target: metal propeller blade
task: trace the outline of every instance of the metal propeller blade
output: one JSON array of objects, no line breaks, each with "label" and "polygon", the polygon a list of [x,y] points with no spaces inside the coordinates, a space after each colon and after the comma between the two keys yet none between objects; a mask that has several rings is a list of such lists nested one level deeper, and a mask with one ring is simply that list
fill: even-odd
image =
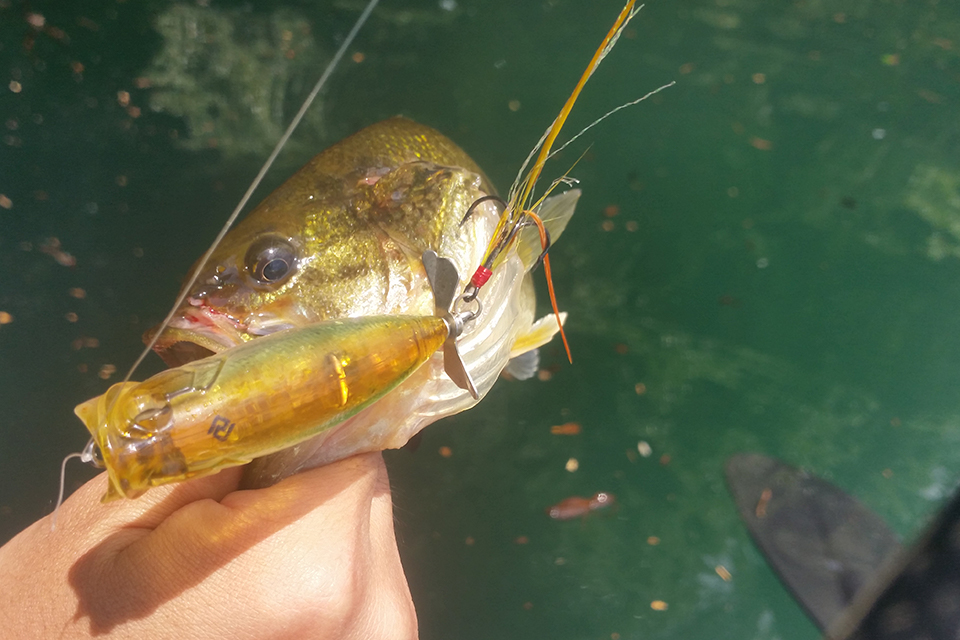
[{"label": "metal propeller blade", "polygon": [[[460,290],[460,280],[456,267],[451,260],[439,257],[433,250],[426,250],[421,258],[435,298],[436,315],[449,321],[454,327],[452,308]],[[451,331],[443,346],[444,370],[450,379],[460,388],[468,391],[474,399],[479,399],[479,394],[471,377],[464,364],[456,342],[459,333]]]}]

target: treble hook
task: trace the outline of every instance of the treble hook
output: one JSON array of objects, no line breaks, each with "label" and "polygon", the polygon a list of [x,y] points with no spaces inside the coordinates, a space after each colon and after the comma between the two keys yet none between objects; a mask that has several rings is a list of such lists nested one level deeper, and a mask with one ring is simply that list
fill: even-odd
[{"label": "treble hook", "polygon": [[467,210],[459,224],[459,228],[463,226],[478,206],[485,202],[494,201],[500,204],[503,210],[505,210],[509,204],[496,194],[481,197],[474,201]]}]

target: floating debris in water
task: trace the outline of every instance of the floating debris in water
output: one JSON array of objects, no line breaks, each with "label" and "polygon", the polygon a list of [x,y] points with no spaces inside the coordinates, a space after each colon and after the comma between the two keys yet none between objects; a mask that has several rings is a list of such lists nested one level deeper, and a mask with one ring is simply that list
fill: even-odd
[{"label": "floating debris in water", "polygon": [[570,422],[559,425],[551,426],[550,431],[552,435],[578,435],[581,431],[581,424],[574,422]]},{"label": "floating debris in water", "polygon": [[579,463],[576,458],[570,457],[565,465],[565,470],[571,473],[577,471],[579,467]]},{"label": "floating debris in water", "polygon": [[89,337],[80,337],[71,342],[71,348],[76,351],[85,348],[97,348],[101,345],[97,338]]},{"label": "floating debris in water", "polygon": [[651,546],[656,546],[660,544],[660,538],[656,536],[649,536],[647,539],[647,544]]},{"label": "floating debris in water", "polygon": [[0,325],[4,325],[12,323],[14,321],[14,317],[8,312],[4,311],[0,311]]},{"label": "floating debris in water", "polygon": [[8,210],[12,208],[13,204],[12,200],[4,194],[0,194],[0,207]]},{"label": "floating debris in water", "polygon": [[635,393],[638,395],[643,395],[647,392],[647,388],[645,384],[641,382],[635,383]]},{"label": "floating debris in water", "polygon": [[521,108],[521,104],[519,100],[514,99],[508,102],[508,107],[511,111],[516,112]]},{"label": "floating debris in water", "polygon": [[761,494],[755,509],[755,514],[758,519],[766,517],[767,513],[767,506],[772,497],[772,490],[769,488],[765,488],[761,493]]},{"label": "floating debris in water", "polygon": [[729,582],[732,580],[732,576],[730,572],[722,565],[717,565],[714,569],[718,576],[722,578],[725,582]]},{"label": "floating debris in water", "polygon": [[668,605],[665,601],[659,600],[653,600],[650,605],[652,610],[659,611],[665,611],[668,609]]},{"label": "floating debris in water", "polygon": [[858,204],[856,199],[851,196],[843,196],[840,200],[840,205],[848,209],[852,210],[856,209]]},{"label": "floating debris in water", "polygon": [[526,535],[521,535],[514,539],[514,543],[519,545],[523,545],[528,544],[529,540],[529,539]]},{"label": "floating debris in water", "polygon": [[76,265],[76,259],[73,255],[61,249],[61,242],[57,237],[52,237],[47,239],[38,247],[41,252],[51,256],[60,265],[68,267],[72,267]]},{"label": "floating debris in water", "polygon": [[639,441],[637,445],[637,449],[640,455],[645,458],[652,456],[652,447],[648,442],[644,441]]},{"label": "floating debris in water", "polygon": [[439,453],[442,457],[446,458],[450,458],[452,455],[452,449],[448,446],[441,446],[439,449]]},{"label": "floating debris in water", "polygon": [[115,365],[111,364],[103,364],[98,372],[98,377],[104,380],[109,379],[116,371]]},{"label": "floating debris in water", "polygon": [[83,288],[77,287],[73,287],[68,290],[68,294],[72,297],[76,299],[84,299],[86,296],[86,292]]},{"label": "floating debris in water", "polygon": [[580,517],[585,517],[592,511],[608,508],[616,502],[615,496],[607,492],[599,492],[588,498],[574,496],[568,497],[557,504],[547,508],[546,511],[550,518],[557,520],[568,520]]}]

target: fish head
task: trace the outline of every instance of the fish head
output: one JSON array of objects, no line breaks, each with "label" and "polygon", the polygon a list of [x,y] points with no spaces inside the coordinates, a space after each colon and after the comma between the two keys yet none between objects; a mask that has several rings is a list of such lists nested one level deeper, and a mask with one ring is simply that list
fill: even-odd
[{"label": "fish head", "polygon": [[[154,349],[169,366],[176,366],[274,332],[329,319],[381,314],[431,314],[434,303],[420,258],[425,250],[456,249],[462,256],[461,269],[467,269],[476,256],[463,254],[462,247],[484,244],[471,236],[472,225],[460,226],[462,215],[473,201],[494,191],[482,172],[462,150],[436,131],[402,118],[394,118],[365,129],[324,151],[273,192],[227,235],[210,256],[167,328],[157,338]],[[147,341],[158,331],[156,327],[144,334]]]},{"label": "fish head", "polygon": [[[213,251],[153,347],[169,366],[177,366],[276,331],[331,319],[377,315],[433,315],[437,308],[422,259],[428,249],[452,261],[463,286],[481,263],[501,219],[501,206],[482,197],[496,193],[478,166],[452,141],[430,128],[402,118],[394,118],[366,128],[322,152],[258,205]],[[400,447],[427,424],[472,407],[479,399],[450,379],[444,366],[446,347],[374,404],[309,441],[254,461],[245,473],[244,487],[264,487],[293,473],[362,452]],[[480,398],[490,390],[510,358],[545,344],[555,332],[558,320],[552,316],[534,322],[535,298],[531,273],[544,249],[536,226],[525,226],[501,253],[499,265],[477,296],[483,312],[466,324],[455,346]],[[537,211],[551,239],[556,241],[573,212],[580,191],[572,190],[544,199]],[[144,336],[149,341],[159,331],[156,327]]]}]

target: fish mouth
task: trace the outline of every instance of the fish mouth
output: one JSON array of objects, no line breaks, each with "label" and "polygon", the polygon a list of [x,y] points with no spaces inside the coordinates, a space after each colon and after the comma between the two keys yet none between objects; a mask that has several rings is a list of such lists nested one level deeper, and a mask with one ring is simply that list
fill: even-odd
[{"label": "fish mouth", "polygon": [[[208,307],[190,306],[173,319],[156,340],[153,349],[169,367],[175,367],[219,353],[259,337],[292,328],[294,324],[273,314],[258,314],[242,321]],[[144,333],[144,341],[149,342],[157,332],[159,325]]]},{"label": "fish mouth", "polygon": [[[153,349],[169,367],[176,367],[215,354],[242,343],[244,333],[239,323],[226,315],[213,313],[209,310],[196,307],[188,307],[182,313],[175,317],[156,339]],[[159,325],[148,330],[144,335],[144,341],[149,342],[158,333]]]}]

